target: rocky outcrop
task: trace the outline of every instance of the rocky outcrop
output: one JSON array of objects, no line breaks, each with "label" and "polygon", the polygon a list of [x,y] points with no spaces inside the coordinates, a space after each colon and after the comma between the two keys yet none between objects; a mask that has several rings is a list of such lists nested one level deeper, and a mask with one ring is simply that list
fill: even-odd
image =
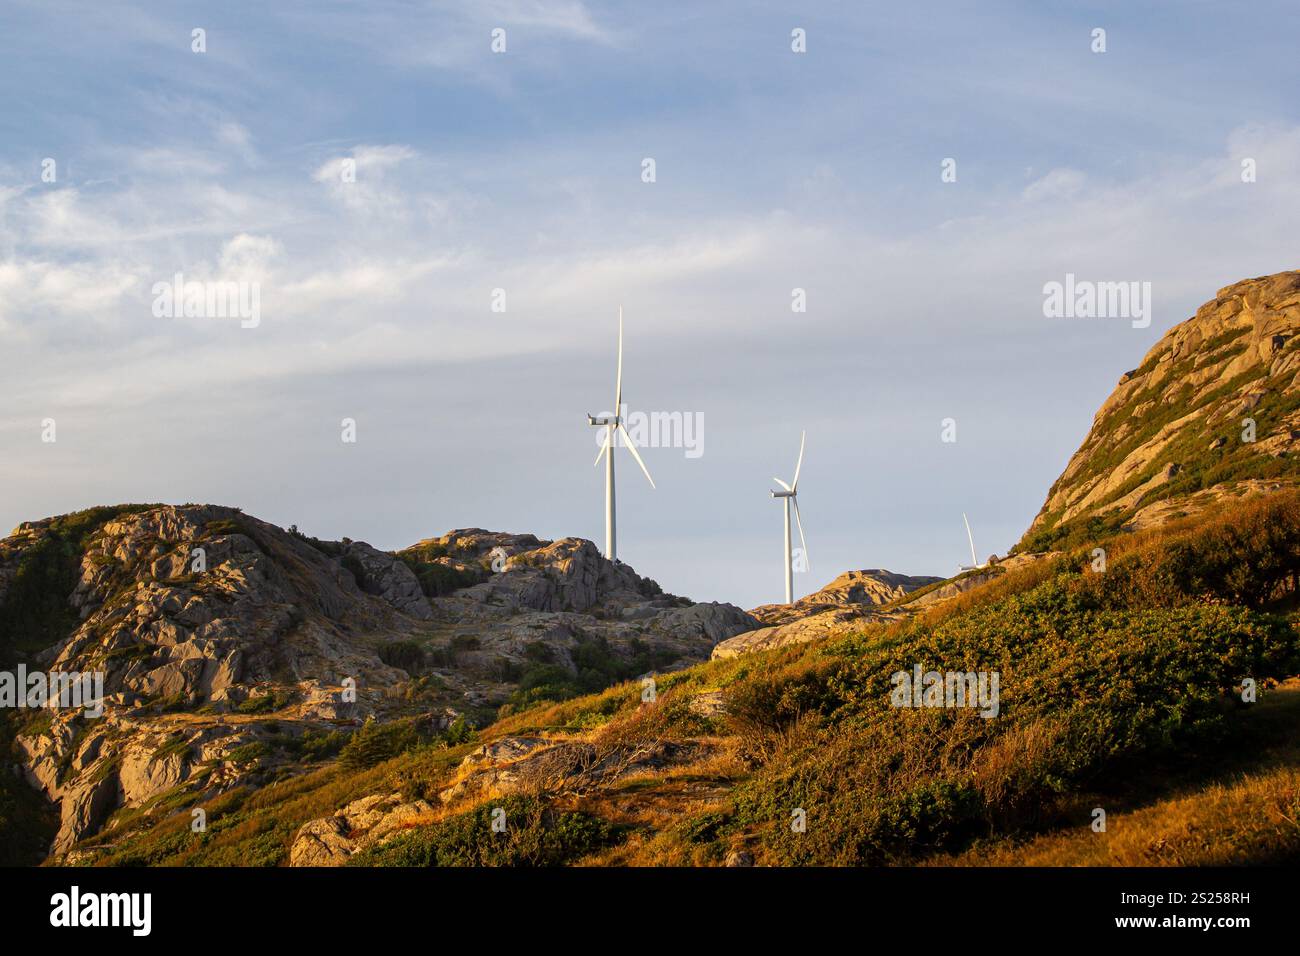
[{"label": "rocky outcrop", "polygon": [[715,660],[747,653],[818,640],[847,632],[865,620],[884,621],[897,619],[903,612],[882,609],[912,592],[944,579],[928,576],[907,576],[879,569],[847,571],[820,590],[789,605],[766,605],[754,609],[751,614],[766,626],[747,631],[718,643],[711,655]]},{"label": "rocky outcrop", "polygon": [[[268,726],[289,739],[311,729],[328,733],[320,721],[358,718],[392,708],[387,692],[408,675],[383,663],[377,652],[388,635],[399,637],[432,612],[412,573],[401,560],[358,543],[324,548],[230,508],[194,505],[127,510],[109,518],[85,540],[68,604],[80,622],[68,636],[36,656],[31,668],[102,675],[105,702],[98,718],[75,708],[49,711],[49,719],[16,737],[28,779],[61,807],[61,825],[52,848],[57,855],[96,830],[120,807],[139,807],[174,789],[197,787],[196,794],[211,795],[238,784],[255,783],[270,762],[284,763],[288,756],[251,757],[247,746],[269,737]],[[25,525],[0,545],[0,567],[10,568],[52,536],[64,534],[65,522],[54,519]],[[260,716],[301,720],[287,731]],[[342,680],[355,685],[355,700],[343,703]],[[187,712],[190,720],[178,727],[179,714]],[[224,760],[231,752],[246,759]]]},{"label": "rocky outcrop", "polygon": [[866,611],[897,601],[911,592],[942,580],[940,577],[903,575],[881,569],[865,569],[844,572],[820,590],[789,604],[764,605],[752,610],[752,614],[766,625],[777,625],[792,622],[821,612],[840,609],[852,611]]},{"label": "rocky outcrop", "polygon": [[[22,721],[15,740],[26,778],[59,806],[62,821],[53,849],[57,858],[113,821],[114,814],[207,799],[235,786],[254,788],[299,767],[294,740],[351,731],[365,719],[442,714],[438,732],[460,716],[489,720],[530,667],[545,665],[574,672],[591,656],[669,669],[706,658],[714,644],[759,623],[734,605],[694,603],[669,594],[622,563],[606,561],[592,542],[571,538],[554,541],[475,529],[454,531],[394,555],[357,541],[324,542],[273,526],[230,507],[190,506],[126,506],[24,524],[0,543],[0,588],[8,588],[25,556],[39,550],[71,555],[70,631],[28,661],[31,668],[103,674],[104,714],[93,718],[76,709],[51,711],[47,719]],[[314,837],[321,846],[342,847],[324,828]]]},{"label": "rocky outcrop", "polygon": [[418,619],[429,619],[432,615],[432,611],[416,576],[406,564],[391,553],[379,551],[362,542],[348,542],[344,554],[344,562],[365,592],[379,597],[395,609]]},{"label": "rocky outcrop", "polygon": [[1285,487],[1300,481],[1300,336],[1300,272],[1287,272],[1228,285],[1190,318],[1166,332],[1136,369],[1126,373],[1097,413],[1089,433],[1051,489],[1022,544],[1033,545],[1053,529],[1108,513],[1131,527],[1149,526],[1176,512],[1198,511],[1225,497],[1257,491],[1259,481]]},{"label": "rocky outcrop", "polygon": [[52,849],[53,854],[65,853],[83,834],[95,832],[118,802],[119,786],[116,775],[111,772],[111,766],[105,766],[102,774],[92,773],[68,787],[61,800],[60,827]]},{"label": "rocky outcrop", "polygon": [[459,654],[457,674],[447,675],[452,682],[469,675],[480,682],[467,693],[477,693],[503,660],[525,669],[542,660],[576,673],[578,649],[598,643],[624,658],[638,645],[671,667],[705,659],[719,641],[759,626],[760,621],[732,604],[696,603],[664,592],[654,581],[638,575],[626,564],[606,560],[595,545],[579,538],[547,542],[530,535],[517,536],[468,528],[422,542],[407,551],[470,576],[488,568],[486,580],[431,598],[434,623],[444,629],[449,647],[472,640],[474,649]]},{"label": "rocky outcrop", "polygon": [[493,572],[484,583],[456,593],[459,598],[525,611],[585,613],[597,609],[617,613],[624,608],[660,599],[664,606],[674,606],[678,599],[666,596],[655,582],[637,575],[628,565],[606,560],[592,542],[574,537],[546,543],[531,535],[517,536],[471,529],[451,532],[441,538],[420,542],[411,551],[435,549],[444,552],[441,557],[448,565],[463,570],[487,567]]},{"label": "rocky outcrop", "polygon": [[431,818],[434,808],[423,800],[405,801],[399,792],[389,795],[373,795],[354,801],[329,817],[311,821],[298,830],[290,850],[290,865],[295,867],[336,866],[345,864],[350,857],[360,851],[380,844],[400,832]]}]

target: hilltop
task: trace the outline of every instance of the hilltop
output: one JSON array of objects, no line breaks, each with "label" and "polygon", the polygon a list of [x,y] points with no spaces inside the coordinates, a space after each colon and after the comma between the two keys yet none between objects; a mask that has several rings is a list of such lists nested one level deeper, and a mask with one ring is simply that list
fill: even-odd
[{"label": "hilltop", "polygon": [[719,658],[806,642],[845,632],[869,618],[876,621],[896,619],[901,615],[888,607],[918,590],[939,583],[944,579],[930,576],[908,576],[881,569],[865,569],[845,572],[821,589],[790,604],[763,605],[750,611],[764,626],[720,642],[712,651],[712,657]]},{"label": "hilltop", "polygon": [[1275,492],[1300,482],[1300,271],[1238,281],[1222,289],[1193,316],[1168,331],[1133,370],[1126,373],[1098,411],[1088,434],[1053,487],[1017,550],[1053,550],[1123,528],[1139,529],[1202,510],[1223,499]]},{"label": "hilltop", "polygon": [[365,720],[409,720],[411,736],[462,735],[539,696],[548,699],[602,689],[612,682],[705,659],[715,643],[759,624],[737,607],[677,598],[623,564],[606,561],[591,542],[573,538],[554,541],[473,529],[454,531],[392,555],[351,539],[330,543],[277,527],[227,506],[115,506],[23,524],[0,542],[0,653],[5,667],[104,673],[105,714],[90,719],[73,710],[10,710],[3,728],[23,776],[47,797],[56,817],[12,791],[0,806],[0,829],[25,807],[29,833],[53,831],[53,853],[60,855],[113,819],[159,814],[180,804],[267,785],[341,753]]}]

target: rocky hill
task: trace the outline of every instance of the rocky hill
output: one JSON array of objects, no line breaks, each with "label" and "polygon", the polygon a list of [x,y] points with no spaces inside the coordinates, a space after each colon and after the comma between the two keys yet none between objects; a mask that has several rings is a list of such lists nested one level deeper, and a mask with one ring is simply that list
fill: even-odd
[{"label": "rocky hill", "polygon": [[712,651],[713,658],[730,657],[759,650],[808,642],[846,631],[855,624],[860,625],[868,618],[877,621],[895,620],[902,615],[885,607],[915,591],[940,582],[942,578],[927,576],[907,576],[881,569],[846,571],[820,590],[788,605],[763,605],[749,612],[765,626],[721,641]]},{"label": "rocky hill", "polygon": [[1300,481],[1300,274],[1293,271],[1233,283],[1162,337],[1137,368],[1125,374],[1096,415],[1091,430],[1054,486],[1018,549],[1038,552],[1121,528],[1140,528],[1203,509],[1216,501],[1280,490]]},{"label": "rocky hill", "polygon": [[75,709],[17,709],[5,715],[20,772],[58,811],[52,853],[57,857],[111,822],[244,788],[256,789],[339,752],[365,720],[409,719],[425,736],[484,723],[539,693],[554,697],[594,690],[647,671],[670,669],[706,658],[715,643],[759,624],[730,604],[697,604],[669,594],[625,565],[608,561],[585,539],[548,540],[472,529],[452,532],[393,555],[355,541],[325,542],[271,525],[229,507],[188,505],[109,508],[23,524],[0,543],[0,655],[6,668],[103,674],[105,703],[100,717]]}]

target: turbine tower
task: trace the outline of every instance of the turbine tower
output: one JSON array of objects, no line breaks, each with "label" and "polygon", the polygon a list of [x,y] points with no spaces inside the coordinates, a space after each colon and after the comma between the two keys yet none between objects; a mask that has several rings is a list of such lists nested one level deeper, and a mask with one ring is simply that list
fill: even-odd
[{"label": "turbine tower", "polygon": [[783,553],[785,592],[785,604],[793,603],[793,571],[792,567],[793,557],[791,546],[791,507],[792,503],[805,561],[808,554],[797,501],[797,485],[803,457],[806,431],[801,434],[801,444],[793,480],[789,485],[777,477],[773,479],[784,491],[770,491],[771,497],[784,499],[784,546]]},{"label": "turbine tower", "polygon": [[617,433],[621,432],[625,440],[625,446],[635,459],[653,488],[654,483],[646,466],[636,449],[623,422],[621,395],[623,336],[622,308],[620,306],[615,399],[613,415],[599,418],[587,415],[589,425],[605,428],[605,440],[594,464],[599,465],[603,455],[606,465],[606,536],[605,557],[611,561],[616,560],[617,536],[616,530],[614,445]]}]

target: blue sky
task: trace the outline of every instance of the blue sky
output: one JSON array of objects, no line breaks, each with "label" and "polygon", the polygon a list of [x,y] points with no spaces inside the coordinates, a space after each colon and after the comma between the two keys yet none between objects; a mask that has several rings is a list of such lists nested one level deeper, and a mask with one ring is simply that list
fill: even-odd
[{"label": "blue sky", "polygon": [[[215,501],[328,538],[346,535],[392,549],[459,526],[602,538],[602,486],[584,413],[609,406],[617,307],[626,312],[625,398],[632,408],[702,415],[705,453],[644,449],[657,489],[620,461],[620,557],[675,592],[750,606],[780,597],[780,505],[767,497],[771,475],[788,477],[803,428],[809,444],[800,490],[812,567],[795,584],[805,594],[850,567],[947,574],[966,558],[961,512],[969,513],[982,557],[1017,541],[1111,388],[1167,330],[1232,280],[1295,268],[1300,186],[1300,107],[1293,59],[1300,14],[1294,4],[605,4],[576,2],[106,4],[9,1],[0,10],[0,462],[0,525],[122,500]],[[155,318],[150,289],[177,273],[260,283],[263,319],[256,329],[218,318]],[[1154,322],[1045,319],[1042,286],[1070,272],[1098,281],[1151,281]],[[341,418],[357,420],[357,443],[339,441]],[[958,420],[958,442],[939,441],[943,418]],[[791,313],[792,288],[807,289],[808,312]],[[1258,181],[1241,183],[1241,159],[1256,159]],[[940,162],[956,159],[957,182],[940,182]],[[790,51],[793,28],[807,31],[807,53]],[[506,313],[489,310],[492,289],[506,289]],[[207,53],[191,52],[193,28],[206,29]],[[41,442],[43,419],[56,419],[58,442]],[[1106,29],[1107,52],[1091,52],[1093,28]],[[656,182],[641,182],[643,158],[656,159]],[[507,31],[504,55],[489,48],[496,27]],[[56,159],[57,181],[41,181],[43,159]],[[356,161],[356,183],[339,181],[345,159]]]}]

